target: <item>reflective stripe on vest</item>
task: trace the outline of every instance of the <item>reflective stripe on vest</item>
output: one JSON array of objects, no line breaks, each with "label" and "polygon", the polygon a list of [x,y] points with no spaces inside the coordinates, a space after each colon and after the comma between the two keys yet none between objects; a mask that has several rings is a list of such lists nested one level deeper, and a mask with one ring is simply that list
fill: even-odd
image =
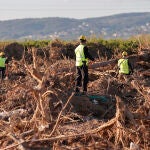
[{"label": "reflective stripe on vest", "polygon": [[0,57],[0,67],[5,67],[5,64],[6,58],[4,58]]},{"label": "reflective stripe on vest", "polygon": [[129,74],[129,68],[128,63],[128,59],[119,59],[118,62],[118,66],[120,69],[119,68],[119,73],[128,74]]},{"label": "reflective stripe on vest", "polygon": [[84,50],[84,48],[85,46],[81,44],[75,49],[76,59],[76,66],[82,66],[83,65],[83,61],[86,61],[86,65],[88,65],[88,59],[85,59]]}]

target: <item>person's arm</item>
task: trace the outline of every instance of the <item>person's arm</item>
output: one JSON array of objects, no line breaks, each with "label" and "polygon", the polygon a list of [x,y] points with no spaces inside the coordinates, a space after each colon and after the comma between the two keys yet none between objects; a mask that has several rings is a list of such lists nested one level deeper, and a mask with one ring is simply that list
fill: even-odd
[{"label": "person's arm", "polygon": [[132,74],[133,72],[133,68],[129,60],[128,61],[129,68],[131,71]]},{"label": "person's arm", "polygon": [[88,47],[86,45],[84,48],[84,52],[85,58],[87,58],[93,61],[94,61],[94,58],[90,55],[88,51]]},{"label": "person's arm", "polygon": [[5,72],[6,77],[8,77],[8,59],[6,57],[5,66],[6,69]]}]

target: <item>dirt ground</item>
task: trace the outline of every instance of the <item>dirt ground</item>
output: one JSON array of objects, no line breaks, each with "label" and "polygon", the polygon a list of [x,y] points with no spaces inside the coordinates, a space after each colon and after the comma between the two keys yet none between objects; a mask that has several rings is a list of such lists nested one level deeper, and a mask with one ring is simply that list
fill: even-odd
[{"label": "dirt ground", "polygon": [[[49,61],[49,59],[41,57],[41,55],[37,55],[36,49],[30,49],[22,59],[13,59],[9,61],[9,76],[8,80],[3,80],[0,84],[0,150],[4,150],[8,149],[13,150],[47,150],[51,149],[58,150],[118,150],[127,150],[131,149],[138,150],[150,150],[150,49],[143,53],[129,57],[134,64],[134,73],[124,78],[115,77],[116,73],[115,66],[116,60],[106,61],[106,63],[97,61],[93,64],[89,66],[89,78],[88,91],[87,95],[75,95],[74,90],[75,71],[74,70],[74,60],[64,58],[54,62]],[[64,69],[68,67],[68,71]]]}]

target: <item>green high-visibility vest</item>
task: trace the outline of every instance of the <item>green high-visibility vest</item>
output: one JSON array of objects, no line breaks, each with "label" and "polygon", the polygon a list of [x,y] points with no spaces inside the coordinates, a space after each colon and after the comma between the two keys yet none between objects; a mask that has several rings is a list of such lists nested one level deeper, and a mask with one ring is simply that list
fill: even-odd
[{"label": "green high-visibility vest", "polygon": [[118,66],[120,69],[119,68],[119,73],[128,74],[129,74],[129,70],[128,59],[122,59],[124,58],[118,60]]},{"label": "green high-visibility vest", "polygon": [[6,58],[0,57],[0,67],[5,67],[5,64]]},{"label": "green high-visibility vest", "polygon": [[84,49],[85,45],[80,44],[75,50],[76,58],[76,66],[82,66],[83,65],[83,61],[87,62],[86,63],[87,66],[88,64],[88,59],[86,58],[85,60]]}]

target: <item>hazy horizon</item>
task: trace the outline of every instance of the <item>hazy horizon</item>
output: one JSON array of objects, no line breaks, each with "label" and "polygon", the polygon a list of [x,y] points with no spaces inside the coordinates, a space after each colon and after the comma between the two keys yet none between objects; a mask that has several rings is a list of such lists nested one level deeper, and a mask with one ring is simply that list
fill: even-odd
[{"label": "hazy horizon", "polygon": [[7,20],[21,19],[32,18],[46,18],[50,17],[71,18],[78,19],[91,18],[109,16],[118,14],[127,13],[135,13],[146,12],[150,12],[150,0],[121,0],[123,1],[117,0],[81,0],[83,1],[77,0],[31,0],[11,0],[13,1],[7,0],[0,0],[1,5],[0,6],[0,21]]}]

